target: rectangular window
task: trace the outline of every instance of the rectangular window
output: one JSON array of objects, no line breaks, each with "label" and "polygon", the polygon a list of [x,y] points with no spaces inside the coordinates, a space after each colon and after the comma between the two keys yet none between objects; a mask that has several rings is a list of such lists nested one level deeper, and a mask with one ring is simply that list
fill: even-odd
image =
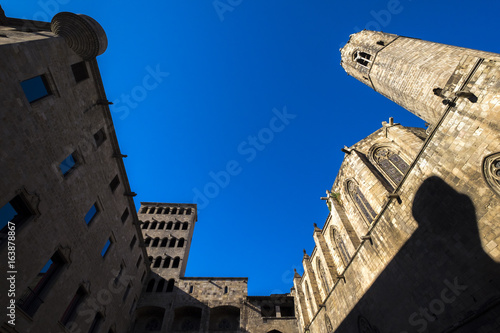
[{"label": "rectangular window", "polygon": [[35,77],[21,82],[21,86],[29,102],[32,103],[45,97],[51,94],[47,79],[45,75],[40,75]]},{"label": "rectangular window", "polygon": [[9,222],[11,222],[10,228],[12,228],[12,222],[15,226],[16,230],[26,221],[32,216],[34,215],[33,211],[29,207],[24,199],[24,196],[18,195],[11,200],[6,204],[0,208],[0,243],[6,238],[9,230]]},{"label": "rectangular window", "polygon": [[89,76],[86,64],[84,61],[71,65],[71,67],[75,80],[77,83],[89,78]]},{"label": "rectangular window", "polygon": [[109,185],[112,192],[114,193],[115,189],[116,190],[120,183],[120,181],[118,177],[118,175],[116,175],[112,180]]},{"label": "rectangular window", "polygon": [[59,167],[63,175],[66,176],[72,170],[76,167],[76,162],[75,153],[72,153],[67,157],[60,163]]},{"label": "rectangular window", "polygon": [[130,249],[134,249],[133,248],[136,242],[137,238],[135,235],[134,236],[130,243]]},{"label": "rectangular window", "polygon": [[129,312],[130,316],[135,310],[136,303],[136,299],[133,300],[135,301],[133,301],[130,309]]},{"label": "rectangular window", "polygon": [[96,132],[93,136],[97,147],[99,147],[106,139],[107,138],[104,129],[101,128],[100,130]]},{"label": "rectangular window", "polygon": [[138,268],[142,261],[142,256],[141,254],[137,261],[136,266]]},{"label": "rectangular window", "polygon": [[86,214],[84,219],[86,224],[88,225],[93,221],[97,214],[99,210],[98,209],[96,204],[95,202]]},{"label": "rectangular window", "polygon": [[67,327],[68,323],[69,323],[73,322],[76,316],[78,308],[81,305],[87,294],[86,290],[82,287],[79,287],[76,293],[71,301],[68,306],[60,320],[60,321],[63,325]]},{"label": "rectangular window", "polygon": [[121,220],[123,224],[127,219],[129,215],[129,212],[128,208],[126,208],[121,217]]},{"label": "rectangular window", "polygon": [[89,329],[88,333],[94,333],[98,332],[103,320],[103,317],[101,313],[96,313],[96,315]]},{"label": "rectangular window", "polygon": [[119,284],[118,283],[123,273],[124,267],[124,266],[122,263],[120,266],[120,269],[117,275],[114,280],[114,284],[115,286]]},{"label": "rectangular window", "polygon": [[144,207],[142,208],[140,213],[142,214],[146,214],[148,210],[148,207]]},{"label": "rectangular window", "polygon": [[131,289],[131,284],[129,283],[123,296],[122,301],[125,302],[128,296]]},{"label": "rectangular window", "polygon": [[105,257],[105,256],[108,252],[110,247],[111,247],[112,242],[111,238],[109,238],[101,251],[101,256],[104,257]]},{"label": "rectangular window", "polygon": [[60,254],[57,251],[44,266],[18,301],[18,306],[27,314],[32,317],[43,303],[43,299],[48,292],[64,266],[65,262]]}]

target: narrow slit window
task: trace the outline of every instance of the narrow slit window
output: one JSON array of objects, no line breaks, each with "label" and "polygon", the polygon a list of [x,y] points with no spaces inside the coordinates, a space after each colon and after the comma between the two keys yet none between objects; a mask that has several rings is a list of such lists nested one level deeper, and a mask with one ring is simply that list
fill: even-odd
[{"label": "narrow slit window", "polygon": [[130,292],[131,288],[131,284],[129,283],[127,286],[126,290],[123,296],[122,301],[125,302]]},{"label": "narrow slit window", "polygon": [[137,269],[142,262],[142,255],[140,255],[136,263],[136,267]]},{"label": "narrow slit window", "polygon": [[101,313],[97,313],[92,323],[88,332],[89,333],[94,333],[98,332],[103,321],[103,316]]},{"label": "narrow slit window", "polygon": [[137,240],[137,236],[136,238],[135,234],[131,241],[129,247],[130,245],[130,249],[134,249],[133,248]]},{"label": "narrow slit window", "polygon": [[84,218],[86,224],[88,225],[94,220],[98,213],[98,209],[96,204],[94,203],[87,213],[86,214]]},{"label": "narrow slit window", "polygon": [[118,175],[116,175],[112,180],[109,185],[112,192],[114,193],[118,186],[119,186],[120,182]]},{"label": "narrow slit window", "polygon": [[123,273],[124,267],[124,266],[122,263],[120,266],[120,269],[114,280],[114,284],[115,286],[118,285],[119,282]]},{"label": "narrow slit window", "polygon": [[64,326],[69,328],[68,325],[69,323],[73,322],[76,317],[77,312],[79,307],[83,302],[85,298],[87,295],[87,293],[83,287],[79,287],[76,293],[68,305],[60,320],[61,324],[65,325]]},{"label": "narrow slit window", "polygon": [[29,103],[32,103],[41,99],[47,96],[51,95],[51,93],[47,79],[45,75],[40,75],[21,82],[21,86]]},{"label": "narrow slit window", "polygon": [[108,239],[105,244],[102,250],[101,251],[101,256],[104,257],[105,257],[107,253],[108,253],[110,248],[112,244],[112,242],[111,238],[108,238]]},{"label": "narrow slit window", "polygon": [[100,130],[96,132],[93,136],[95,141],[96,146],[99,147],[106,139],[107,138],[104,129],[101,128]]},{"label": "narrow slit window", "polygon": [[129,211],[127,207],[122,214],[121,219],[122,223],[124,223],[127,219],[129,215]]},{"label": "narrow slit window", "polygon": [[75,156],[75,153],[73,153],[68,156],[60,163],[59,167],[63,175],[65,176],[71,172],[76,166],[77,164],[77,160]]},{"label": "narrow slit window", "polygon": [[89,78],[89,75],[86,64],[83,60],[82,62],[76,63],[72,65],[71,66],[71,67],[75,80],[77,83]]}]

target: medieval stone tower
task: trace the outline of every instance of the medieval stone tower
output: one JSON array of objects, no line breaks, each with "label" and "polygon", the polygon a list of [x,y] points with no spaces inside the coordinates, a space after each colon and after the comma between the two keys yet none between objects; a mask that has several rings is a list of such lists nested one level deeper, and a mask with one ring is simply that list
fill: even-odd
[{"label": "medieval stone tower", "polygon": [[431,124],[427,130],[405,127],[391,120],[379,130],[352,146],[343,148],[345,157],[335,181],[325,197],[330,212],[322,228],[314,226],[313,235],[316,245],[310,256],[304,251],[303,261],[304,275],[295,274],[294,282],[296,311],[301,332],[461,332],[498,332],[500,328],[500,111],[500,65],[500,55],[430,42],[379,32],[363,31],[353,35],[341,51],[342,65],[347,73]]}]

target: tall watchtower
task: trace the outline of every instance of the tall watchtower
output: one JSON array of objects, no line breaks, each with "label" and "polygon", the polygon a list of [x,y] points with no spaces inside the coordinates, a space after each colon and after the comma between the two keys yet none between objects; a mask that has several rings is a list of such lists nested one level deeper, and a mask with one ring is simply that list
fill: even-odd
[{"label": "tall watchtower", "polygon": [[[171,283],[184,276],[192,237],[195,223],[197,220],[197,212],[195,204],[183,204],[143,202],[142,201],[138,216],[140,221],[142,222],[141,227],[152,271],[157,274],[159,279],[158,284],[165,280]],[[161,284],[160,289],[165,288]]]},{"label": "tall watchtower", "polygon": [[467,84],[478,68],[485,59],[499,61],[500,57],[498,54],[447,45],[386,33],[364,30],[351,36],[346,45],[341,49],[342,65],[346,72],[388,98],[405,108],[430,124],[436,124],[439,120],[449,104],[456,98],[465,97],[474,98],[468,90]]}]

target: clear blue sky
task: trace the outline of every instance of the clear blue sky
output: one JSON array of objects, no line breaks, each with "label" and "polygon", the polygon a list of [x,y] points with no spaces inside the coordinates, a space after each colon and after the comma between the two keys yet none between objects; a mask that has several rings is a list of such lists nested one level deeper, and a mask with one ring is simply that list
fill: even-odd
[{"label": "clear blue sky", "polygon": [[[349,35],[365,28],[455,45],[500,53],[498,18],[500,3],[496,1],[465,1],[383,0],[333,1],[277,0],[273,1],[221,0],[204,0],[121,1],[71,0],[3,0],[1,4],[7,16],[49,21],[56,12],[67,11],[86,14],[96,19],[106,31],[109,41],[108,49],[98,60],[109,101],[114,101],[113,118],[122,152],[128,155],[125,163],[132,190],[138,193],[136,205],[141,201],[199,203],[199,222],[196,226],[186,276],[222,276],[249,277],[249,295],[290,292],[294,267],[301,271],[302,248],[310,254],[313,248],[313,222],[322,226],[329,213],[325,203],[319,199],[332,185],[343,157],[340,147],[350,146],[381,127],[381,122],[392,116],[405,126],[423,126],[423,122],[354,79],[347,76],[340,66],[339,48],[349,39]],[[196,196],[197,191],[208,193],[207,200]],[[283,114],[285,108],[288,115],[283,121],[275,113]],[[223,176],[228,169],[232,174]]]}]

